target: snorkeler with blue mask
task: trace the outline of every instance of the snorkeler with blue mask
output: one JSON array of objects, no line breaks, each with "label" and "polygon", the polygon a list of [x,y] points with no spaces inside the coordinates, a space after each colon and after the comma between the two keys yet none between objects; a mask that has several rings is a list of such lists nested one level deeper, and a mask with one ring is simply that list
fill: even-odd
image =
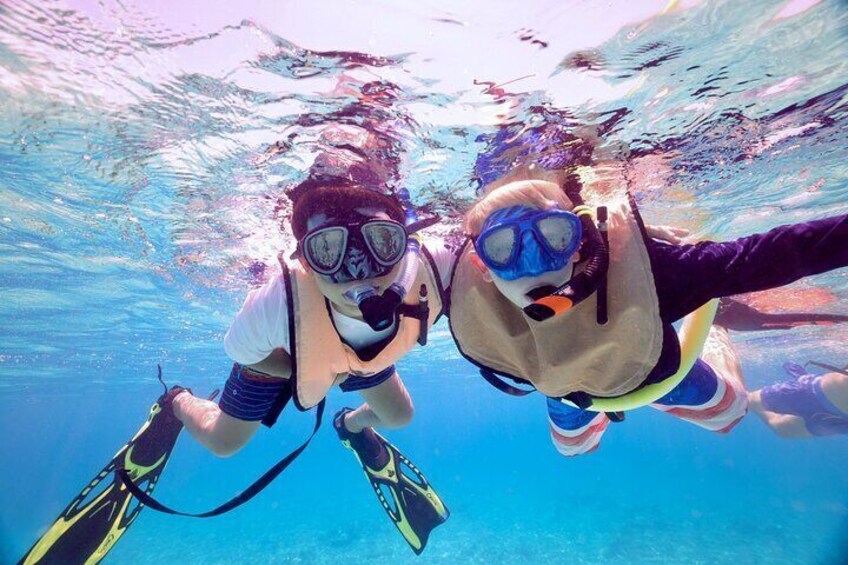
[{"label": "snorkeler with blue mask", "polygon": [[[493,280],[498,289],[514,303],[522,305],[526,315],[538,321],[542,321],[571,309],[594,293],[598,295],[597,318],[599,325],[607,322],[606,277],[609,260],[607,234],[607,207],[599,207],[597,212],[598,226],[594,222],[595,212],[584,204],[579,193],[571,193],[570,198],[574,205],[570,212],[555,205],[542,210],[523,205],[513,206],[494,211],[483,223],[480,234],[474,239],[475,250],[480,259],[494,275]],[[573,264],[580,259],[579,248],[586,252],[584,268],[573,277]]]},{"label": "snorkeler with blue mask", "polygon": [[[586,207],[582,200],[594,202],[602,197],[590,187],[582,197],[580,179],[565,174],[559,183],[531,176],[551,172],[526,169],[527,179],[493,184],[464,217],[467,238],[451,278],[449,319],[452,336],[464,357],[476,365],[487,382],[512,395],[521,396],[537,391],[547,396],[551,439],[559,452],[570,457],[596,450],[609,422],[624,420],[624,412],[646,405],[711,431],[725,434],[747,413],[748,399],[737,357],[725,329],[712,324],[717,298],[776,287],[807,276],[848,265],[848,216],[839,216],[792,225],[726,242],[705,241],[689,245],[655,239],[651,227],[644,224],[635,202],[625,191],[604,192],[608,213]],[[671,324],[683,320],[679,336]]]}]

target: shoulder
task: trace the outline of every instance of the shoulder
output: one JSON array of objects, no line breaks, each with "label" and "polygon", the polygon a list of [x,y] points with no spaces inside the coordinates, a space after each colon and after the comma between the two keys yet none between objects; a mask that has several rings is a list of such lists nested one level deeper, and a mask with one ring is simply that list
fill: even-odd
[{"label": "shoulder", "polygon": [[285,308],[287,303],[287,290],[284,274],[279,274],[261,286],[250,291],[245,299],[244,304],[240,313],[247,311],[254,311],[260,309],[264,310],[270,308]]},{"label": "shoulder", "polygon": [[249,365],[263,360],[276,348],[282,348],[289,352],[289,310],[284,277],[279,274],[264,285],[249,292],[241,308],[234,318],[224,338],[224,349],[233,360],[244,365]]},{"label": "shoulder", "polygon": [[447,288],[453,267],[457,259],[460,248],[441,238],[429,236],[423,239],[423,247],[430,257],[444,288]]}]

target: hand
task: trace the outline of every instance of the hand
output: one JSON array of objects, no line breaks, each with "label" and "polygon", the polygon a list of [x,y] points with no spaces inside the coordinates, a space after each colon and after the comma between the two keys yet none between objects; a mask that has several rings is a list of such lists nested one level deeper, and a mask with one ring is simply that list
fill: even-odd
[{"label": "hand", "polygon": [[647,225],[646,228],[647,235],[651,238],[674,244],[683,244],[691,236],[691,232],[683,228],[679,228],[671,226],[665,226]]}]

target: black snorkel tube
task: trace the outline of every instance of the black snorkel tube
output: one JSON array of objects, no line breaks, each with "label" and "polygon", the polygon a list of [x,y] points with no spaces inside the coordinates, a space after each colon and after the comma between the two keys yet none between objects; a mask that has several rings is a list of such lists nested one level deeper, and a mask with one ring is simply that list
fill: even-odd
[{"label": "black snorkel tube", "polygon": [[[604,325],[607,321],[606,279],[609,266],[609,251],[607,229],[607,207],[598,207],[597,214],[599,225],[587,214],[579,214],[584,236],[584,241],[580,251],[586,256],[586,267],[559,288],[542,287],[532,291],[527,295],[535,301],[523,309],[524,313],[535,321],[543,321],[568,311],[597,291],[598,295],[597,322]],[[579,191],[582,187],[576,175],[569,175],[563,183],[563,190],[575,207],[586,205]]]}]

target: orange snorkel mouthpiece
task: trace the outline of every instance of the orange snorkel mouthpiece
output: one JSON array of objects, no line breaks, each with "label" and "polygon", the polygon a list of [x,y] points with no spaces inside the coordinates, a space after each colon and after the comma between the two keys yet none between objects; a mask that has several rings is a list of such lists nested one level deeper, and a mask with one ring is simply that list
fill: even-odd
[{"label": "orange snorkel mouthpiece", "polygon": [[572,309],[574,302],[570,298],[556,295],[551,295],[535,301],[535,305],[551,309],[551,315],[559,315]]}]

